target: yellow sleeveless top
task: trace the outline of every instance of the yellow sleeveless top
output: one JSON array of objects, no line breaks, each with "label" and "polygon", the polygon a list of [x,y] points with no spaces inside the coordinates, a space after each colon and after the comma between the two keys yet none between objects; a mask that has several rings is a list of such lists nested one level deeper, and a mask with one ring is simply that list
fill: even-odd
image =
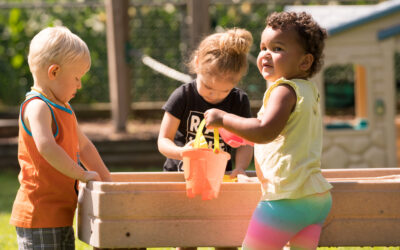
[{"label": "yellow sleeveless top", "polygon": [[281,134],[272,142],[265,144],[255,144],[254,149],[255,164],[258,177],[262,184],[262,200],[296,199],[312,194],[325,192],[332,187],[322,175],[321,170],[322,136],[322,121],[319,102],[320,98],[316,85],[309,81],[300,79],[287,80],[281,77],[271,85],[267,90],[264,96],[263,105],[257,115],[258,119],[262,118],[266,106],[271,93],[276,87],[283,84],[291,86],[295,91],[297,98],[296,106],[289,118]]}]

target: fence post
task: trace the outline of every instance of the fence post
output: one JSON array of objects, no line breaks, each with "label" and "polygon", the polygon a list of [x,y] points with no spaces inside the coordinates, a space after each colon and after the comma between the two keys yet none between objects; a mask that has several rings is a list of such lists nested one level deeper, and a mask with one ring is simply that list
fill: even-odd
[{"label": "fence post", "polygon": [[210,31],[209,5],[209,0],[187,0],[187,22],[189,29],[189,45],[190,51],[197,47],[198,43],[200,42],[204,35],[208,35]]},{"label": "fence post", "polygon": [[112,121],[116,132],[126,132],[126,124],[130,109],[130,93],[129,68],[126,59],[126,45],[128,41],[129,23],[128,9],[129,7],[129,0],[120,0],[116,1],[110,0],[105,0],[105,3],[107,19],[106,25],[107,29],[107,46],[110,96]]}]

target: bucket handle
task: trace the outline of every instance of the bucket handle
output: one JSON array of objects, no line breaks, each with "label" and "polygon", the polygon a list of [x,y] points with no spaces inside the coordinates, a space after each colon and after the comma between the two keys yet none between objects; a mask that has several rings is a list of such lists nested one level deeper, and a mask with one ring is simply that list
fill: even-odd
[{"label": "bucket handle", "polygon": [[[203,130],[205,125],[205,119],[203,119],[200,124],[197,130],[196,136],[195,138],[194,145],[199,145],[200,143],[200,139],[203,134]],[[219,153],[220,149],[219,140],[219,133],[217,128],[214,128],[214,147],[213,152],[215,153]]]}]

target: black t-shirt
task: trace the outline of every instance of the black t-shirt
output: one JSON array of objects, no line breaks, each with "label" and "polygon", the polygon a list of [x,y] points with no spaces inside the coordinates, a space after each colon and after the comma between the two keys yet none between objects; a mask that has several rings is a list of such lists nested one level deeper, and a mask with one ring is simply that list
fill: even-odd
[{"label": "black t-shirt", "polygon": [[[164,105],[162,109],[180,120],[179,126],[175,136],[174,141],[177,146],[183,146],[188,142],[195,139],[198,126],[204,117],[204,112],[209,109],[215,108],[244,117],[251,117],[250,103],[247,94],[242,90],[237,88],[233,88],[227,97],[221,102],[217,104],[211,104],[204,100],[199,94],[196,87],[196,81],[189,82],[191,83],[184,84],[177,88],[171,95],[168,100]],[[163,167],[164,171],[176,171],[181,170],[182,164],[180,160],[170,159],[168,157]],[[214,135],[213,130],[206,129],[203,133],[208,145],[214,145]],[[220,138],[220,148],[231,154],[232,148],[228,145]],[[232,170],[232,164],[229,160],[226,170],[228,171]]]}]

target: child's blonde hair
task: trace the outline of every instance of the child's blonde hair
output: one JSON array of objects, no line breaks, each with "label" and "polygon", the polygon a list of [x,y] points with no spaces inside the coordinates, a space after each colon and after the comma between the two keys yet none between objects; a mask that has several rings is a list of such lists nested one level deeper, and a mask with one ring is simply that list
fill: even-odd
[{"label": "child's blonde hair", "polygon": [[44,69],[52,64],[56,64],[63,65],[67,63],[72,63],[83,58],[88,59],[88,63],[90,64],[90,52],[85,42],[79,37],[70,31],[68,28],[59,26],[60,27],[49,27],[44,29],[34,36],[30,44],[28,58],[28,62],[31,72],[33,73],[40,69]]},{"label": "child's blonde hair", "polygon": [[247,55],[250,50],[253,40],[251,33],[245,29],[233,28],[224,32],[212,34],[203,39],[197,49],[193,52],[189,64],[189,68],[192,73],[212,74],[231,73],[239,73],[243,76],[247,71],[248,66],[247,59]]}]

